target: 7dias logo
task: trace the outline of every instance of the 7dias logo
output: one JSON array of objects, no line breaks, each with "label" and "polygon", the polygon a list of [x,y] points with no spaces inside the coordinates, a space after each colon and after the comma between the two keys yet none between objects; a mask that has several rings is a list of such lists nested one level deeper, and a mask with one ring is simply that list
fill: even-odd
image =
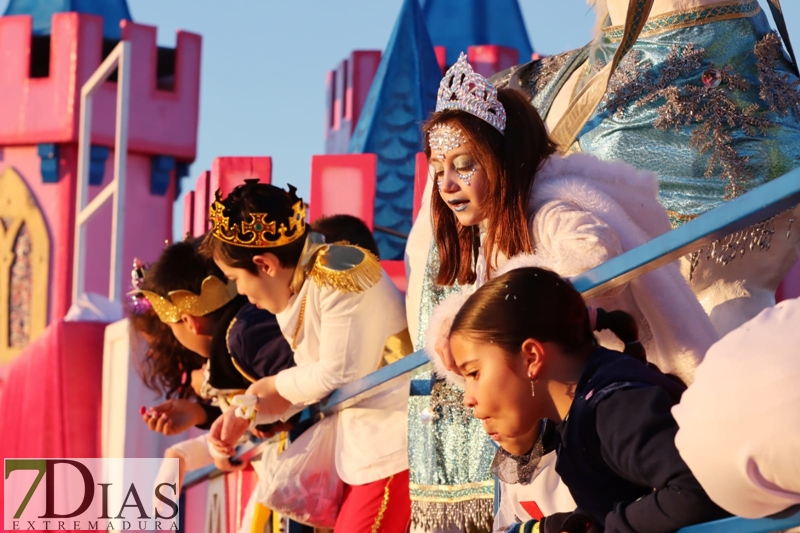
[{"label": "7dias logo", "polygon": [[178,459],[29,459],[4,459],[4,499],[3,514],[5,530],[85,530],[108,531],[122,530],[137,531],[179,530]]}]

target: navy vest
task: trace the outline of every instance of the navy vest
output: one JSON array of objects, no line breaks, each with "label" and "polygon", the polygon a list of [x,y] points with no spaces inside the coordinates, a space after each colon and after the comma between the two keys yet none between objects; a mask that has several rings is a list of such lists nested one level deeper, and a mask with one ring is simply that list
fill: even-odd
[{"label": "navy vest", "polygon": [[615,503],[623,501],[631,502],[653,491],[653,487],[639,486],[621,477],[613,471],[602,458],[600,440],[596,431],[596,409],[600,401],[617,390],[648,387],[661,387],[676,404],[685,389],[683,384],[626,354],[599,347],[593,351],[576,388],[574,400],[566,419],[559,427],[560,441],[557,451],[558,455],[556,470],[569,489],[579,509],[592,515],[595,520],[602,524],[607,513],[613,510]]}]

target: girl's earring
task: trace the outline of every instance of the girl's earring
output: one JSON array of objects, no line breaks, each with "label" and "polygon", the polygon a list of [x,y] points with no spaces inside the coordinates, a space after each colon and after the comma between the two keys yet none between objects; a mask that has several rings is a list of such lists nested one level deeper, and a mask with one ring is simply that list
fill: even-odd
[{"label": "girl's earring", "polygon": [[529,377],[531,381],[531,393],[532,397],[535,397],[535,378],[533,375],[529,375]]}]

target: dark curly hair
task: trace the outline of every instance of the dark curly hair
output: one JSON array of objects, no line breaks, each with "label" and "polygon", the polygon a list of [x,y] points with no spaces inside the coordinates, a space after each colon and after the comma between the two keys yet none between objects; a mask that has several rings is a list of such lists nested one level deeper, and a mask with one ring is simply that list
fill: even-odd
[{"label": "dark curly hair", "polygon": [[[182,346],[174,336],[170,328],[160,320],[151,308],[141,313],[133,313],[129,318],[130,329],[139,335],[133,335],[135,350],[143,355],[135,360],[135,367],[146,387],[168,399],[173,398],[189,399],[195,395],[191,387],[191,372],[200,368],[206,362],[204,358]],[[148,351],[142,348],[141,341],[149,346]],[[182,376],[186,373],[185,384]]]}]

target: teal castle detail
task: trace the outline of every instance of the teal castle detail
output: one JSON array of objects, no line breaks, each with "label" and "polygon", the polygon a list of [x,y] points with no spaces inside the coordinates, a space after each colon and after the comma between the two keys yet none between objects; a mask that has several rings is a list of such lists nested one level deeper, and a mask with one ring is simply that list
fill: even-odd
[{"label": "teal castle detail", "polygon": [[460,53],[475,45],[498,45],[516,49],[521,63],[531,57],[533,50],[524,22],[518,0],[425,0],[423,12],[427,27],[435,46],[443,46],[446,50],[446,66],[454,64],[457,60]]},{"label": "teal castle detail", "polygon": [[103,35],[105,39],[117,40],[121,39],[120,20],[132,20],[126,0],[10,0],[6,10],[3,16],[16,15],[31,15],[33,19],[33,36],[45,36],[51,34],[52,14],[64,12],[76,12],[101,16],[103,20]]},{"label": "teal castle detail", "polygon": [[[384,53],[349,145],[348,153],[374,153],[378,156],[374,224],[406,234],[410,231],[412,222],[414,167],[415,154],[422,150],[420,125],[435,108],[436,93],[442,74],[417,0],[405,0],[388,45]],[[405,239],[381,232],[375,232],[382,259],[402,259],[405,246]]]}]

